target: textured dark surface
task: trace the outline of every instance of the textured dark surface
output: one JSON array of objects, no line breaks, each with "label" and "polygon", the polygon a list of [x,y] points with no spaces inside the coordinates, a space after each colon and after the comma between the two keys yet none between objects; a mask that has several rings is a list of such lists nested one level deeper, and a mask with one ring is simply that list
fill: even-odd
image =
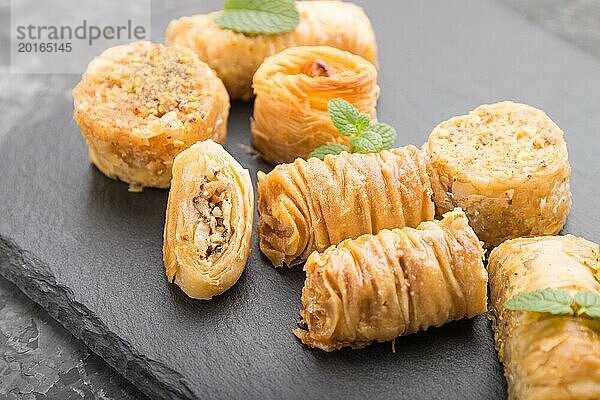
[{"label": "textured dark surface", "polygon": [[[83,143],[70,119],[69,97],[63,96],[43,112],[51,119],[25,124],[6,138],[0,153],[1,187],[7,188],[0,196],[0,234],[18,248],[3,248],[16,257],[3,260],[2,271],[45,307],[59,320],[147,392],[155,395],[156,379],[181,388],[174,374],[139,354],[161,361],[184,374],[189,387],[205,397],[242,397],[263,392],[267,397],[321,397],[349,394],[421,398],[442,397],[491,398],[504,396],[503,381],[493,352],[488,322],[482,317],[398,340],[394,355],[387,343],[362,351],[327,354],[302,348],[290,334],[299,305],[302,271],[273,271],[255,249],[244,278],[228,294],[209,303],[193,302],[165,283],[160,258],[160,235],[166,194],[158,190],[132,196],[121,183],[109,181],[87,164]],[[393,123],[400,131],[400,142],[420,144],[438,121],[482,103],[510,97],[544,108],[566,132],[574,170],[574,206],[567,230],[597,241],[598,214],[592,211],[598,171],[592,160],[598,149],[594,126],[598,126],[598,65],[590,58],[532,28],[498,6],[456,2],[423,9],[416,4],[402,7],[402,12],[385,13],[372,4],[369,12],[380,40],[382,96],[379,107],[380,119]],[[248,106],[234,104],[228,148],[245,166],[257,165],[238,142],[248,144],[247,131]],[[160,32],[168,19],[210,5],[170,9],[154,30]],[[42,369],[37,380],[52,379],[52,371]],[[158,376],[147,378],[146,370]],[[381,39],[398,36],[396,41]],[[105,333],[106,327],[117,336]]]},{"label": "textured dark surface", "polygon": [[0,362],[0,398],[19,400],[48,399],[139,399],[142,394],[103,360],[92,352],[81,342],[67,332],[38,305],[25,297],[15,286],[4,279],[0,279],[0,307],[3,317],[0,321],[0,338],[3,344]]}]

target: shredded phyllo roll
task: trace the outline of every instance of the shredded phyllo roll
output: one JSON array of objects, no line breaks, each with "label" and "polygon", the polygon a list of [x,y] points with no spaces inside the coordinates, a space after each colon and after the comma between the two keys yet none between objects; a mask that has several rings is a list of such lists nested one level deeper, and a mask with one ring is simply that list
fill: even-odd
[{"label": "shredded phyllo roll", "polygon": [[550,313],[510,310],[504,307],[513,296],[548,288],[565,290],[572,293],[585,291],[600,294],[599,274],[600,266],[600,249],[598,245],[582,238],[568,235],[514,239],[505,242],[492,251],[489,261],[491,300],[493,308],[495,336],[498,355],[504,365],[510,399],[600,399],[600,320],[590,318],[577,312],[564,315],[554,315]]},{"label": "shredded phyllo roll", "polygon": [[173,178],[169,195],[164,233],[163,255],[168,279],[176,282],[188,296],[200,299],[208,299],[229,289],[238,279],[243,271],[250,252],[250,245],[253,217],[253,190],[248,171],[240,166],[238,162],[219,145],[209,140],[194,145],[176,157],[173,167]]},{"label": "shredded phyllo roll", "polygon": [[376,235],[367,234],[353,240],[346,240],[322,253],[313,253],[305,263],[306,279],[302,295],[301,321],[306,327],[296,329],[295,334],[305,344],[328,351],[339,349],[343,347],[362,348],[373,342],[384,342],[395,338],[466,317],[470,318],[486,311],[487,299],[487,275],[482,262],[483,254],[482,246],[461,210],[457,209],[444,215],[443,220],[423,222],[416,228],[405,227],[401,229],[383,230]]},{"label": "shredded phyllo roll", "polygon": [[289,266],[303,262],[314,251],[320,251],[347,238],[355,238],[366,233],[377,233],[380,229],[407,226],[417,226],[421,221],[433,219],[434,211],[428,174],[428,160],[419,149],[413,146],[367,154],[349,154],[345,152],[335,156],[327,155],[324,161],[312,157],[308,161],[298,158],[294,163],[278,165],[270,174],[258,173],[258,200],[260,248],[276,267],[285,263]]},{"label": "shredded phyllo roll", "polygon": [[341,135],[332,122],[328,109],[328,101],[334,98],[340,98],[349,102],[361,113],[376,119],[375,108],[379,93],[377,82],[377,70],[369,61],[345,51],[326,46],[306,46],[289,48],[274,56],[267,58],[254,75],[253,84],[256,96],[252,124],[253,144],[265,159],[275,164],[292,161],[298,157],[304,158],[313,150],[322,145],[333,143],[349,144],[349,137]]},{"label": "shredded phyllo roll", "polygon": [[475,232],[488,248],[496,246],[505,240],[522,236],[551,235],[558,233],[564,225],[571,203],[569,183],[571,171],[562,130],[542,111],[527,105],[507,102],[483,105],[466,115],[455,117],[438,125],[431,134],[424,148],[431,158],[433,170],[432,181],[436,210],[440,214],[459,206],[464,209]]},{"label": "shredded phyllo roll", "polygon": [[167,47],[149,42],[137,42],[108,49],[90,63],[81,81],[73,90],[74,104],[74,116],[88,145],[90,159],[105,175],[122,180],[130,184],[130,190],[139,191],[146,187],[169,188],[173,159],[177,154],[197,141],[211,138],[219,142],[225,142],[227,121],[229,110],[229,98],[224,86],[213,70],[188,49]]},{"label": "shredded phyllo roll", "polygon": [[215,69],[225,84],[232,98],[248,100],[252,97],[251,83],[253,74],[266,57],[273,55],[289,47],[311,45],[328,45],[357,54],[374,63],[377,58],[377,50],[375,36],[368,18],[362,9],[354,4],[336,1],[298,1],[296,5],[301,20],[294,30],[286,33],[273,35],[248,35],[221,28],[213,20],[220,14],[216,12],[205,15],[197,15],[172,21],[167,28],[166,39],[168,44],[177,44],[189,47],[195,51],[201,59]]}]

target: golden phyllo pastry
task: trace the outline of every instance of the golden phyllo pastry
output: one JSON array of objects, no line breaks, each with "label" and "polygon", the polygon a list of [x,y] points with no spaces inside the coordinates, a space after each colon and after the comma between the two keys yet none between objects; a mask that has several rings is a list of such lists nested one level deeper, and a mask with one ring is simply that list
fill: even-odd
[{"label": "golden phyllo pastry", "polygon": [[170,282],[174,280],[189,297],[201,299],[208,299],[229,289],[241,276],[249,256],[253,219],[253,190],[248,171],[242,168],[239,163],[218,144],[209,140],[197,143],[177,156],[173,165],[173,177],[168,201],[164,234],[163,254],[167,277]]},{"label": "golden phyllo pastry", "polygon": [[600,399],[600,320],[579,316],[508,310],[503,306],[512,296],[547,288],[560,288],[571,292],[585,290],[600,294],[600,285],[597,274],[600,269],[600,247],[596,244],[575,236],[566,235],[514,239],[503,243],[491,252],[488,266],[496,343],[499,357],[504,365],[510,399],[546,400],[551,399]]},{"label": "golden phyllo pastry", "polygon": [[258,200],[260,248],[276,267],[285,263],[290,266],[303,262],[314,251],[320,251],[347,238],[355,238],[366,233],[377,233],[380,229],[409,226],[415,227],[423,220],[432,220],[434,216],[434,206],[431,200],[431,187],[428,175],[428,160],[418,148],[410,146],[368,154],[351,154],[344,152],[335,156],[329,155],[322,161],[314,157],[308,160],[298,159],[293,163],[279,165],[268,174],[258,172]]},{"label": "golden phyllo pastry", "polygon": [[254,75],[253,84],[256,96],[253,113],[252,128],[253,145],[265,159],[275,164],[292,161],[298,157],[305,157],[316,148],[326,144],[336,143],[349,144],[349,137],[341,135],[332,122],[328,109],[328,101],[334,98],[341,98],[351,103],[359,112],[370,116],[372,120],[376,119],[376,105],[379,94],[379,88],[377,84],[377,70],[371,63],[359,56],[327,46],[305,46],[289,48],[276,55],[267,58]]},{"label": "golden phyllo pastry", "polygon": [[305,344],[328,351],[339,349],[343,347],[362,348],[373,342],[386,342],[395,338],[466,317],[470,318],[486,311],[487,301],[487,275],[482,262],[483,252],[482,245],[469,225],[464,213],[458,209],[444,215],[443,220],[423,222],[416,228],[405,227],[401,229],[383,230],[376,235],[365,235],[353,240],[347,240],[320,253],[313,253],[305,263],[306,279],[302,294],[303,309],[300,313],[305,327],[296,329],[295,334]]},{"label": "golden phyllo pastry", "polygon": [[227,121],[229,110],[229,97],[222,83],[213,70],[204,63],[189,49],[164,46],[147,42],[137,42],[108,49],[90,63],[81,81],[73,90],[74,104],[74,116],[88,145],[91,160],[105,175],[128,182],[132,191],[139,191],[146,187],[168,188],[171,180],[171,166],[176,155],[197,141],[211,138],[221,143],[225,142]]},{"label": "golden phyllo pastry", "polygon": [[494,104],[480,106],[466,115],[455,117],[440,124],[433,131],[424,147],[431,159],[433,168],[432,183],[437,213],[441,214],[456,207],[461,207],[467,215],[471,225],[487,248],[492,248],[507,239],[533,235],[552,235],[558,233],[564,225],[570,208],[571,198],[569,183],[571,171],[562,130],[542,111],[527,105],[510,102],[501,102]]},{"label": "golden phyllo pastry", "polygon": [[375,36],[368,18],[361,8],[351,3],[336,1],[298,1],[296,5],[301,20],[294,30],[286,33],[273,35],[248,35],[221,28],[214,21],[219,12],[182,18],[172,21],[167,28],[166,37],[167,43],[187,46],[194,50],[200,58],[214,68],[225,84],[232,98],[248,100],[252,97],[251,81],[254,73],[265,58],[293,46],[318,45],[328,45],[357,54],[376,64],[377,52]]}]

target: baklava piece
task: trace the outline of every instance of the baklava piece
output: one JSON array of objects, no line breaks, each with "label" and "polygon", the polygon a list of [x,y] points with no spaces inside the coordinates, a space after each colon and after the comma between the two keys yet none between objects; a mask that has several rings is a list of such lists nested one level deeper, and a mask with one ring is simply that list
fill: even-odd
[{"label": "baklava piece", "polygon": [[190,50],[182,47],[168,47],[148,42],[137,42],[108,49],[90,63],[80,82],[73,91],[74,103],[74,117],[89,148],[90,159],[106,176],[129,183],[131,191],[140,191],[145,187],[168,188],[171,180],[171,169],[174,157],[180,152],[198,141],[210,138],[221,143],[225,142],[229,105],[229,98],[224,86],[213,70]]},{"label": "baklava piece", "polygon": [[466,115],[455,117],[440,124],[434,129],[424,147],[432,162],[433,172],[431,180],[434,192],[434,201],[439,215],[459,206],[465,211],[474,230],[487,248],[493,248],[505,240],[524,236],[547,235],[557,234],[565,223],[571,205],[570,180],[571,169],[562,130],[542,111],[531,106],[509,102],[480,106]]},{"label": "baklava piece", "polygon": [[274,56],[267,58],[254,75],[253,86],[256,95],[251,129],[254,146],[264,158],[274,164],[294,161],[298,157],[306,158],[309,153],[322,145],[336,143],[348,145],[350,137],[341,135],[332,122],[328,109],[328,101],[335,98],[340,98],[349,102],[361,113],[370,116],[372,120],[376,120],[376,105],[380,90],[377,84],[377,70],[370,62],[359,56],[327,46],[306,46],[289,48]]},{"label": "baklava piece", "polygon": [[248,171],[243,167],[217,143],[208,140],[194,145],[177,156],[173,165],[173,175],[167,207],[164,235],[163,255],[167,278],[170,282],[175,281],[188,296],[199,299],[208,299],[225,291],[235,284],[243,272],[249,255],[253,218],[253,190]]}]

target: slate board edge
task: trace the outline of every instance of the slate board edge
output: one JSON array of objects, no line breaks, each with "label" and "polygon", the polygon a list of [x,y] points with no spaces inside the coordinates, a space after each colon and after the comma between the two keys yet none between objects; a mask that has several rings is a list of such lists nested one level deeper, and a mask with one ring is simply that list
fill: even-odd
[{"label": "slate board edge", "polygon": [[192,399],[196,398],[185,378],[179,373],[160,362],[148,358],[136,352],[129,343],[111,332],[95,314],[82,304],[73,300],[73,294],[69,288],[56,283],[55,277],[50,271],[47,265],[29,252],[22,250],[13,242],[0,234],[0,275],[14,284],[32,300],[40,305],[57,321],[78,339],[83,341],[87,346],[150,398],[179,399]]}]

